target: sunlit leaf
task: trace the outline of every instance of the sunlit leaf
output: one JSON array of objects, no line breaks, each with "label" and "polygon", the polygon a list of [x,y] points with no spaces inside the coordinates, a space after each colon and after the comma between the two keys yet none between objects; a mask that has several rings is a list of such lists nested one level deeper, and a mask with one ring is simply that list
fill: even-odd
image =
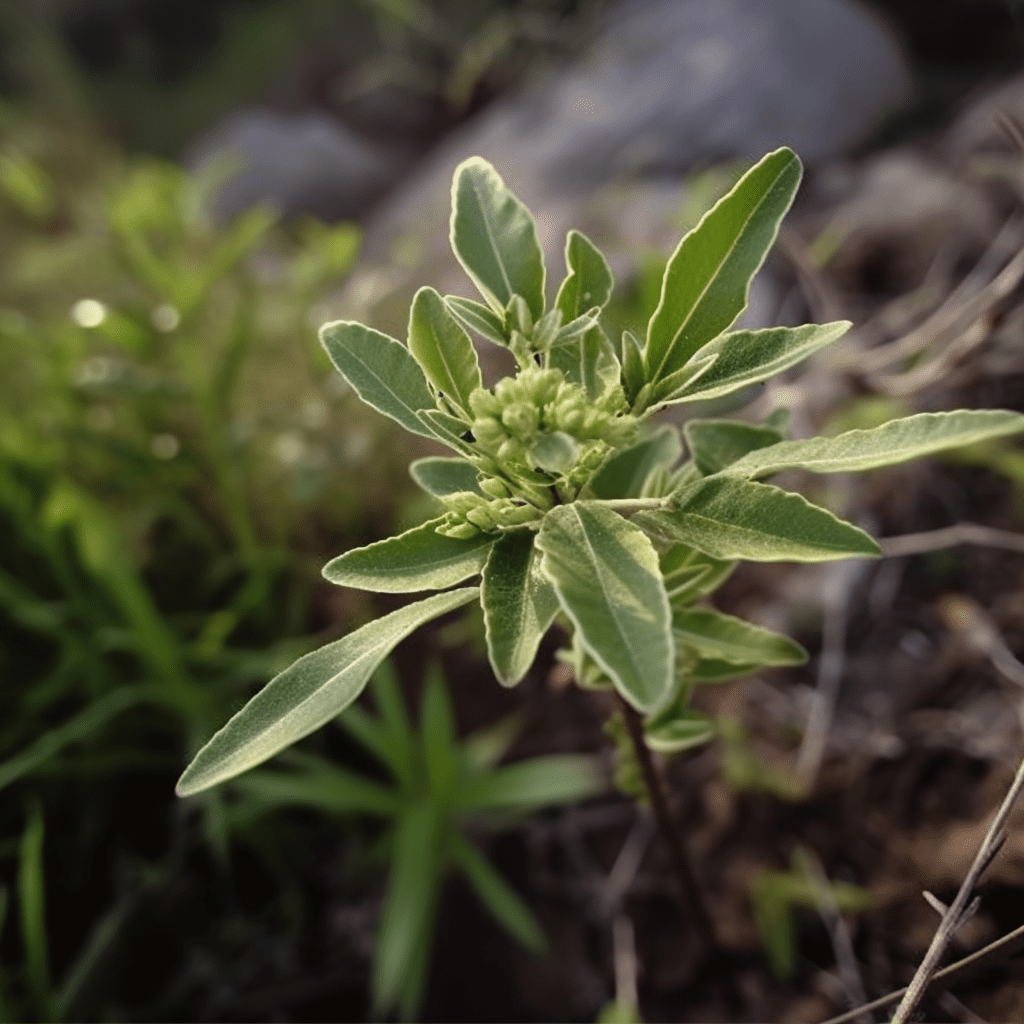
[{"label": "sunlit leaf", "polygon": [[568,273],[559,290],[554,306],[563,312],[564,323],[569,323],[594,307],[604,308],[610,298],[613,286],[613,277],[605,257],[589,238],[577,230],[572,230],[568,233],[565,249],[565,260]]},{"label": "sunlit leaf", "polygon": [[584,646],[614,681],[621,695],[640,711],[652,711],[667,697],[673,682],[674,648],[671,635],[670,611],[654,548],[641,531],[609,509],[595,502],[578,502],[553,508],[544,518],[536,543],[544,555],[541,568],[553,583],[561,606],[581,635]]},{"label": "sunlit leaf", "polygon": [[460,296],[444,296],[444,301],[459,320],[467,327],[486,340],[501,346],[506,346],[508,340],[506,336],[503,317],[494,313],[489,306]]},{"label": "sunlit leaf", "polygon": [[357,697],[374,671],[400,641],[423,624],[478,597],[478,588],[472,587],[439,594],[397,610],[303,657],[273,679],[214,735],[193,760],[180,778],[176,790],[181,797],[198,793],[259,764],[315,730],[339,713]]},{"label": "sunlit leaf", "polygon": [[477,478],[477,471],[473,464],[460,457],[427,457],[413,461],[409,468],[410,474],[415,482],[427,493],[435,497],[441,497],[458,492],[469,492],[480,493]]},{"label": "sunlit leaf", "polygon": [[792,151],[783,147],[763,157],[701,220],[682,240],[666,266],[660,302],[650,322],[645,357],[648,382],[661,381],[680,369],[698,349],[727,329],[746,307],[750,283],[774,242],[780,223],[795,196],[801,174],[800,162]]},{"label": "sunlit leaf", "polygon": [[327,562],[322,571],[324,578],[337,585],[379,592],[401,593],[444,589],[479,573],[486,562],[494,537],[483,533],[469,539],[457,539],[437,533],[436,528],[444,521],[442,516],[403,533],[347,552]]}]

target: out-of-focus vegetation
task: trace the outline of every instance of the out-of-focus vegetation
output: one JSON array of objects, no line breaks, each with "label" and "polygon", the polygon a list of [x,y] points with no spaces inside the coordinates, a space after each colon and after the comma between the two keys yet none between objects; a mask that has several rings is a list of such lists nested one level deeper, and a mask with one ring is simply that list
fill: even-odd
[{"label": "out-of-focus vegetation", "polygon": [[[0,842],[2,1019],[75,1017],[100,951],[116,937],[118,907],[101,907],[115,863],[166,828],[172,781],[186,759],[248,692],[309,645],[311,632],[331,628],[329,611],[310,605],[323,542],[358,535],[394,487],[386,435],[332,385],[311,340],[308,313],[343,276],[359,247],[355,228],[311,223],[277,225],[271,211],[255,210],[218,229],[203,212],[210,182],[194,182],[173,166],[148,159],[126,160],[76,127],[27,121],[8,110],[0,114],[0,350],[5,368],[0,387]],[[204,835],[225,858],[229,839],[217,797],[203,804]],[[90,942],[75,894],[91,890],[100,926]],[[125,804],[141,795],[135,832],[125,835]],[[57,919],[63,933],[55,956],[46,926]]]}]

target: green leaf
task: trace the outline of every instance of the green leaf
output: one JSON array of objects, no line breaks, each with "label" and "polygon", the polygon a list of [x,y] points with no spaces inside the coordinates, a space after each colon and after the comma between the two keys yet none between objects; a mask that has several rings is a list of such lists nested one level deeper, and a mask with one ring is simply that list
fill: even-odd
[{"label": "green leaf", "polygon": [[858,557],[877,557],[881,551],[870,536],[855,526],[812,504],[801,496],[772,486],[729,477],[715,476],[684,486],[673,498],[673,509],[666,511],[642,511],[633,516],[633,522],[651,535],[670,542],[683,542],[715,558],[730,560],[815,562]]},{"label": "green leaf", "polygon": [[707,375],[718,360],[717,354],[706,354],[702,351],[699,356],[689,360],[685,366],[669,375],[661,381],[653,385],[645,385],[638,396],[634,412],[640,412],[651,406],[664,406],[675,404],[682,400],[679,396],[686,396],[696,383]]},{"label": "green leaf", "polygon": [[809,657],[803,647],[791,639],[745,621],[709,608],[674,609],[673,618],[673,630],[678,646],[695,650],[703,656],[739,664],[755,663],[764,666],[782,666],[803,664]]},{"label": "green leaf", "polygon": [[617,499],[641,496],[644,484],[651,472],[660,467],[670,469],[683,454],[678,429],[668,424],[649,429],[644,437],[630,446],[613,451],[590,480],[589,488],[598,499]]},{"label": "green leaf", "polygon": [[724,396],[777,375],[835,341],[846,333],[851,325],[849,321],[838,321],[832,323],[738,331],[722,335],[701,348],[686,364],[695,365],[714,354],[717,358],[707,371],[677,390],[671,401],[675,403],[710,400]]},{"label": "green leaf", "polygon": [[671,615],[654,548],[641,531],[609,509],[595,502],[579,502],[554,508],[545,515],[535,544],[543,554],[542,569],[554,584],[561,606],[579,632],[586,649],[609,675],[624,698],[640,711],[652,712],[671,692],[675,651],[671,634]]},{"label": "green leaf", "polygon": [[675,544],[660,556],[659,562],[667,593],[673,609],[684,607],[703,596],[715,590],[734,569],[736,562],[715,559],[685,544]]},{"label": "green leaf", "polygon": [[796,193],[801,174],[800,162],[792,151],[783,147],[763,157],[701,220],[696,227],[683,238],[666,267],[660,301],[649,326],[645,358],[649,382],[659,382],[681,368],[697,350],[727,329],[746,307],[750,283],[763,262],[777,234],[778,228]]},{"label": "green leaf", "polygon": [[508,341],[506,335],[503,316],[496,315],[488,306],[467,298],[449,295],[444,297],[444,301],[457,318],[467,327],[486,340],[506,348]]},{"label": "green leaf", "polygon": [[558,329],[548,347],[552,351],[569,346],[578,345],[582,338],[596,326],[598,325],[600,312],[599,307],[594,307],[579,316]]},{"label": "green leaf", "polygon": [[541,434],[529,450],[529,458],[532,465],[548,472],[559,474],[567,473],[575,467],[580,454],[580,445],[572,436],[562,431]]},{"label": "green leaf", "polygon": [[683,429],[688,447],[695,463],[702,474],[711,475],[735,462],[749,452],[776,444],[784,438],[781,432],[770,427],[760,426],[739,421],[694,419],[687,422]]},{"label": "green leaf", "polygon": [[478,484],[476,468],[463,457],[426,457],[414,461],[408,469],[413,479],[426,493],[439,498],[457,492],[466,492],[481,493]]},{"label": "green leaf", "polygon": [[755,663],[748,663],[742,664],[719,659],[697,657],[686,669],[687,677],[689,681],[696,685],[711,685],[727,682],[752,675],[760,671],[765,666]]},{"label": "green leaf", "polygon": [[476,389],[483,386],[477,354],[471,339],[450,311],[441,296],[433,288],[425,287],[418,290],[412,303],[408,333],[408,347],[434,386],[470,417],[469,395]]},{"label": "green leaf", "polygon": [[439,594],[407,606],[366,625],[343,638],[302,657],[268,683],[200,750],[179,780],[176,791],[181,796],[193,795],[254,767],[320,727],[344,709],[360,694],[370,676],[396,645],[419,626],[478,597],[478,588],[472,587]]},{"label": "green leaf", "polygon": [[515,685],[523,678],[532,664],[541,640],[551,624],[558,609],[558,600],[549,582],[540,574],[531,530],[506,533],[494,544],[483,572],[481,596],[485,624],[488,655],[496,677],[505,686]]},{"label": "green leaf", "polygon": [[385,593],[401,593],[444,589],[479,573],[486,562],[494,537],[483,533],[469,539],[457,539],[437,533],[436,529],[445,519],[441,517],[427,522],[402,534],[351,550],[333,559],[324,566],[322,574],[328,581],[337,585]]},{"label": "green leaf", "polygon": [[580,361],[580,381],[586,389],[590,400],[598,400],[611,388],[620,383],[621,367],[614,346],[599,325],[589,330],[579,341]]},{"label": "green leaf", "polygon": [[439,803],[445,803],[463,765],[462,756],[458,743],[456,722],[447,689],[437,665],[433,664],[428,673],[420,711],[420,730],[431,799]]},{"label": "green leaf", "polygon": [[644,387],[647,379],[644,364],[641,342],[630,332],[624,331],[622,337],[622,381],[625,395],[631,409],[635,408],[636,401]]},{"label": "green leaf", "polygon": [[891,421],[873,429],[855,429],[831,438],[821,437],[799,441],[785,441],[751,453],[728,467],[725,471],[729,476],[759,477],[794,468],[820,473],[857,472],[906,461],[949,449],[1024,431],[1024,414],[999,410],[958,410],[949,412],[925,413]]},{"label": "green leaf", "polygon": [[44,832],[45,828],[42,810],[36,803],[32,808],[20,842],[18,876],[17,880],[23,945],[25,952],[25,975],[39,1019],[51,1020],[52,991],[50,985],[50,976],[45,906]]},{"label": "green leaf", "polygon": [[[379,668],[370,684],[380,716],[382,746],[385,759],[398,781],[410,791],[417,786],[416,751],[416,739],[408,715],[398,675],[390,662],[386,661]],[[342,723],[355,708],[353,704],[341,718]]]},{"label": "green leaf", "polygon": [[715,737],[714,723],[707,715],[689,708],[677,709],[674,702],[666,710],[647,720],[644,724],[645,741],[651,749],[662,754],[674,754],[705,744]]},{"label": "green leaf", "polygon": [[272,806],[301,806],[337,814],[352,814],[361,813],[384,816],[394,815],[400,807],[396,794],[385,786],[343,769],[323,764],[315,771],[291,772],[254,770],[233,781],[234,788],[262,803]]},{"label": "green leaf", "polygon": [[523,810],[536,809],[553,804],[577,802],[601,792],[606,788],[596,760],[590,756],[565,754],[544,756],[500,767],[468,782],[458,795],[458,803],[461,809],[468,811],[499,810]]},{"label": "green leaf", "polygon": [[419,412],[418,417],[422,425],[432,432],[430,436],[446,445],[466,458],[471,458],[476,454],[471,445],[463,436],[469,429],[468,424],[437,409],[426,409]]},{"label": "green leaf", "polygon": [[338,321],[322,326],[320,339],[336,369],[364,402],[401,425],[409,432],[434,439],[436,435],[418,416],[419,411],[435,408],[435,402],[422,369],[408,349],[395,339],[356,322]]},{"label": "green leaf", "polygon": [[566,239],[565,260],[568,273],[559,290],[554,306],[561,311],[565,322],[569,323],[595,307],[603,308],[610,298],[613,286],[613,277],[605,257],[589,238],[577,230],[571,230]]},{"label": "green leaf", "polygon": [[456,830],[452,834],[451,852],[455,861],[463,871],[481,900],[499,924],[503,927],[529,951],[539,954],[546,950],[547,944],[543,933],[533,914],[515,891],[497,872],[473,844],[460,832]]},{"label": "green leaf", "polygon": [[432,803],[424,802],[412,807],[397,826],[388,888],[381,914],[373,962],[373,986],[375,1010],[379,1013],[392,1007],[399,1000],[407,975],[426,967],[422,962],[429,957],[430,940],[441,881],[443,824],[441,813]]},{"label": "green leaf", "polygon": [[544,314],[545,268],[533,218],[528,209],[506,186],[492,166],[480,157],[472,157],[459,165],[455,172],[452,190],[451,244],[456,257],[492,309],[501,317],[514,294],[525,299],[535,322]]}]

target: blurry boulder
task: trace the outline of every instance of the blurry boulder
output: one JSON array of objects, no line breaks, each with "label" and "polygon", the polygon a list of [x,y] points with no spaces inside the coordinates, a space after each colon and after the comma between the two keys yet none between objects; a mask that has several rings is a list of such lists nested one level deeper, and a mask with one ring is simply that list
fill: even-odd
[{"label": "blurry boulder", "polygon": [[340,123],[320,113],[286,115],[260,110],[249,110],[235,114],[207,133],[193,148],[186,162],[199,172],[222,165],[232,170],[229,177],[216,191],[213,210],[218,218],[227,219],[248,208],[261,203],[272,205],[284,215],[310,215],[329,222],[361,215],[367,203],[392,181],[393,170],[385,159]]},{"label": "blurry boulder", "polygon": [[397,330],[414,284],[431,283],[442,289],[465,291],[466,283],[447,249],[446,226],[453,168],[463,158],[477,153],[489,159],[535,214],[553,278],[560,277],[565,232],[574,225],[586,231],[615,258],[617,249],[635,261],[644,248],[672,246],[679,235],[671,230],[683,198],[681,180],[689,171],[721,161],[756,158],[785,142],[812,163],[851,147],[912,96],[912,80],[898,44],[882,20],[852,0],[625,0],[613,8],[586,56],[571,68],[487,110],[446,141],[409,181],[398,189],[367,226],[367,259],[348,293],[347,315],[382,318],[381,327]]}]

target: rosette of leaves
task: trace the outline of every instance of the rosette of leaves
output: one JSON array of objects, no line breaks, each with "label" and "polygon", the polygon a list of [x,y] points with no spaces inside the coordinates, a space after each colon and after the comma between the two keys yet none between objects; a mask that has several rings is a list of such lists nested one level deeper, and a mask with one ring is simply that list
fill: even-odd
[{"label": "rosette of leaves", "polygon": [[[643,337],[609,338],[600,319],[614,286],[607,261],[584,234],[570,231],[565,248],[566,275],[549,304],[544,260],[531,214],[484,159],[472,158],[457,167],[452,188],[451,246],[483,301],[422,289],[414,296],[406,343],[356,322],[327,323],[320,337],[336,369],[363,400],[410,431],[447,447],[453,454],[413,462],[412,477],[444,505],[444,514],[402,534],[343,554],[326,564],[324,576],[338,585],[390,593],[436,591],[302,658],[271,681],[201,749],[179,782],[178,793],[194,794],[251,768],[327,722],[356,698],[377,666],[403,637],[433,618],[476,600],[483,606],[489,660],[500,683],[512,686],[525,676],[546,630],[559,615],[573,638],[565,656],[584,685],[611,687],[644,718],[649,745],[670,752],[708,739],[712,727],[688,706],[692,688],[803,660],[806,652],[791,640],[700,604],[740,560],[804,562],[879,556],[879,547],[865,531],[766,479],[787,468],[826,473],[868,470],[1022,430],[1024,417],[1014,412],[983,410],[920,414],[832,437],[786,440],[781,417],[762,423],[690,419],[683,431],[650,421],[665,406],[719,399],[786,370],[844,335],[849,322],[731,331],[798,187],[802,169],[795,153],[783,147],[762,158],[683,238],[666,265],[660,300]],[[492,388],[484,387],[473,337],[509,349],[518,371]]]}]

